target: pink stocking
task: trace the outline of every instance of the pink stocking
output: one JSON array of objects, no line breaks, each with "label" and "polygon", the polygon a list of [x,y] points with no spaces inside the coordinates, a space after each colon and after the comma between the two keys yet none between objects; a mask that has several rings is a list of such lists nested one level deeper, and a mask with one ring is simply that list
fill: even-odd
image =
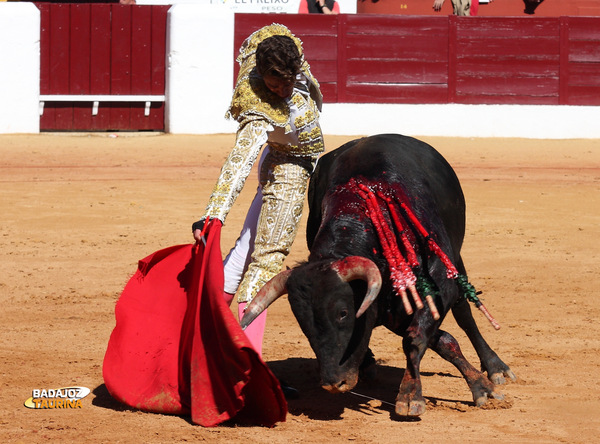
[{"label": "pink stocking", "polygon": [[[254,349],[259,355],[262,359],[262,346],[263,338],[266,322],[267,310],[264,310],[244,331],[251,344]],[[240,302],[238,305],[238,314],[240,320],[244,314],[244,310],[247,305],[248,304],[244,302]]]},{"label": "pink stocking", "polygon": [[228,306],[230,306],[235,294],[233,293],[224,292],[223,295],[224,299]]}]

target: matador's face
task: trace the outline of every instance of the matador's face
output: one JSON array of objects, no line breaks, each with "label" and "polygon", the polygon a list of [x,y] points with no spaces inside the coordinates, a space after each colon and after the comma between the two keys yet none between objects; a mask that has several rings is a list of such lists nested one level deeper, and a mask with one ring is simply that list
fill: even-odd
[{"label": "matador's face", "polygon": [[292,80],[286,80],[276,76],[270,75],[264,75],[263,78],[265,84],[270,91],[274,93],[280,97],[285,99],[291,97],[294,87],[295,82]]}]

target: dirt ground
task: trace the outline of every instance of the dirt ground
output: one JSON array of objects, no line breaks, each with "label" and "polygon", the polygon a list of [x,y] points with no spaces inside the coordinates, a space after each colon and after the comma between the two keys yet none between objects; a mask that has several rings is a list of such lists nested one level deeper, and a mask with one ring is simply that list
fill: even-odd
[{"label": "dirt ground", "polygon": [[[201,214],[225,156],[233,142],[233,135],[210,136],[134,135],[120,134],[62,134],[0,136],[0,351],[0,442],[84,441],[94,443],[155,443],[194,441],[264,443],[381,442],[439,442],[582,443],[597,442],[600,426],[600,324],[599,285],[600,183],[600,140],[453,139],[422,138],[438,149],[456,169],[467,199],[467,234],[463,254],[471,282],[483,292],[482,299],[503,328],[496,332],[478,311],[474,314],[487,340],[519,378],[500,388],[506,400],[483,409],[474,407],[469,390],[457,370],[429,351],[422,365],[427,412],[418,420],[402,421],[393,416],[393,404],[405,363],[399,338],[383,329],[376,330],[371,345],[380,365],[378,382],[358,385],[353,393],[332,396],[319,387],[315,358],[283,297],[270,309],[263,357],[276,374],[300,390],[300,399],[289,401],[288,419],[271,429],[230,424],[208,429],[190,423],[189,418],[139,412],[117,404],[103,386],[102,362],[114,321],[114,305],[139,259],[161,248],[192,241],[190,226]],[[50,389],[71,386],[86,386],[93,392],[82,401],[82,409],[28,409],[23,405],[34,389]],[[222,244],[225,252],[234,242],[257,181],[253,173],[223,228]],[[443,325],[460,340],[466,357],[478,366],[476,354],[450,318]],[[291,265],[307,256],[303,230],[287,262]],[[329,150],[354,137],[326,137]]]}]

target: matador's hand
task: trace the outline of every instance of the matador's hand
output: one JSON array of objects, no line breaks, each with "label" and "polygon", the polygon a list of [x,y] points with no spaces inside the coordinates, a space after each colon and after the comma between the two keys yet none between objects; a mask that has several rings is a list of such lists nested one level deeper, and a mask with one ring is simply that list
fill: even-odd
[{"label": "matador's hand", "polygon": [[202,231],[204,227],[206,222],[208,219],[204,218],[197,221],[192,224],[192,230],[194,239],[198,242],[200,242],[202,237]]},{"label": "matador's hand", "polygon": [[192,224],[192,228],[193,236],[196,241],[199,242],[203,240],[202,236],[207,223],[216,223],[215,220],[218,221],[222,227],[223,223],[219,218],[213,217],[208,218],[204,218]]}]

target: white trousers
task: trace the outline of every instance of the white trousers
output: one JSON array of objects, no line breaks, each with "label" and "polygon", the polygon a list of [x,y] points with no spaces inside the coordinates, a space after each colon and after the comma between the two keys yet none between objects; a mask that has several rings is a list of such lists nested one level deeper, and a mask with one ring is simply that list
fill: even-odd
[{"label": "white trousers", "polygon": [[269,151],[268,144],[263,151],[258,164],[259,184],[254,198],[249,208],[239,237],[234,246],[230,251],[224,261],[224,291],[228,293],[235,294],[246,271],[251,260],[251,256],[254,250],[254,242],[256,235],[258,222],[262,204],[262,187],[260,183],[260,173],[262,166],[264,160]]}]

